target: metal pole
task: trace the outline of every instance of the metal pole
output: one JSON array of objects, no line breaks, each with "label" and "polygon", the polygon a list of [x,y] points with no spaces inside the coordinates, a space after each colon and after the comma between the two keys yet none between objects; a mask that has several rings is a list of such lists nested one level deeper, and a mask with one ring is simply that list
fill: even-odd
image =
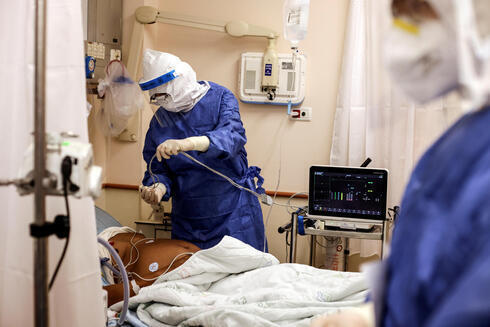
[{"label": "metal pole", "polygon": [[296,234],[295,236],[296,231],[294,225],[294,219],[295,215],[294,211],[291,215],[291,233],[290,248],[289,259],[289,263],[293,263],[293,254],[294,242],[296,242]]},{"label": "metal pole", "polygon": [[350,245],[349,238],[346,237],[345,240],[345,245],[343,255],[344,253],[344,264],[343,271],[348,271],[348,259],[350,254],[350,250],[349,249]]},{"label": "metal pole", "polygon": [[382,231],[381,244],[381,260],[385,259],[384,258],[384,253],[385,245],[387,241],[387,240],[388,220],[385,219],[381,227]]},{"label": "metal pole", "polygon": [[310,235],[310,266],[314,267],[316,263],[315,261],[316,257],[316,235]]},{"label": "metal pole", "polygon": [[292,235],[294,235],[294,243],[293,241],[291,245],[292,249],[292,259],[291,263],[296,263],[296,256],[298,237],[298,213],[294,213],[292,217],[293,217],[292,226]]},{"label": "metal pole", "polygon": [[[35,158],[34,165],[35,179],[34,197],[35,205],[34,212],[36,225],[41,225],[45,223],[46,214],[45,209],[45,194],[43,182],[45,175],[45,150],[46,146],[45,135],[45,113],[46,49],[46,5],[45,0],[36,0],[35,32],[35,90],[34,113],[34,127],[35,149],[34,154]],[[34,297],[35,317],[34,319],[36,327],[48,327],[49,323],[48,306],[48,267],[47,238],[36,238],[34,241]]]}]

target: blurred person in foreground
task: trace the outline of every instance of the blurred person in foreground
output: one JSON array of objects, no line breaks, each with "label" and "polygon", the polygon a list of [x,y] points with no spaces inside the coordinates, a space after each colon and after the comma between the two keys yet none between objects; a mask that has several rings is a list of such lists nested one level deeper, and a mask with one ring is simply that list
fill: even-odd
[{"label": "blurred person in foreground", "polygon": [[460,94],[465,107],[471,107],[471,111],[462,117],[431,146],[421,159],[413,172],[402,201],[401,214],[395,226],[390,257],[376,268],[378,286],[371,289],[370,300],[363,307],[316,319],[311,325],[316,327],[339,326],[490,326],[490,108],[489,104],[490,74],[490,0],[392,0],[393,25],[385,45],[386,64],[392,78],[408,96],[418,103],[424,103],[453,91]]}]

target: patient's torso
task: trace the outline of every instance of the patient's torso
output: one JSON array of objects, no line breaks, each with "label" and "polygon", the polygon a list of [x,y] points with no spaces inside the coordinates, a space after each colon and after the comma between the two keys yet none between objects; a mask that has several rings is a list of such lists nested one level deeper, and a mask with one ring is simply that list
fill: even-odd
[{"label": "patient's torso", "polygon": [[[166,271],[171,271],[183,264],[191,255],[183,255],[187,252],[195,253],[201,249],[189,242],[179,240],[151,239],[145,240],[142,234],[123,233],[117,235],[109,240],[114,243],[114,247],[122,256],[124,265],[130,264],[126,267],[127,273],[137,273],[132,276],[136,281],[145,281],[141,277],[145,279],[151,279],[159,276]],[[175,260],[170,268],[169,266],[175,258]],[[136,245],[132,247],[131,243]]]},{"label": "patient's torso", "polygon": [[[154,239],[145,239],[142,234],[126,233],[121,233],[111,238],[109,241],[119,254],[127,270],[130,279],[134,279],[140,287],[151,285],[157,277],[166,272],[174,270],[183,264],[190,258],[192,254],[201,249],[189,242],[178,240]],[[122,285],[118,284],[111,287],[105,287],[109,292],[109,305],[122,299]],[[132,296],[135,293],[131,292]]]}]

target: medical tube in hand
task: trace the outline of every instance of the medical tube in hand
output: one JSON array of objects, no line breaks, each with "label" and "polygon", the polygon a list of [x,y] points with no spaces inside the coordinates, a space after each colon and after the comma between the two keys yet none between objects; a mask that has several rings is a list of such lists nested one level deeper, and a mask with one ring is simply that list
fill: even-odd
[{"label": "medical tube in hand", "polygon": [[145,186],[141,185],[139,188],[140,194],[142,199],[149,204],[154,205],[158,205],[158,204],[166,193],[166,188],[164,184],[160,183],[156,183],[150,186]]}]

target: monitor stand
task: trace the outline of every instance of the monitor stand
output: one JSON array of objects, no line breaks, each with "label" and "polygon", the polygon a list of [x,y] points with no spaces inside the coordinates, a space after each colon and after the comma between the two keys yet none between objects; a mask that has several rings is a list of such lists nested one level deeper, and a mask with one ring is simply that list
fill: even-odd
[{"label": "monitor stand", "polygon": [[375,224],[369,223],[351,222],[326,220],[325,222],[324,220],[324,225],[326,228],[331,227],[337,228],[345,230],[366,230],[364,231],[371,230]]}]

